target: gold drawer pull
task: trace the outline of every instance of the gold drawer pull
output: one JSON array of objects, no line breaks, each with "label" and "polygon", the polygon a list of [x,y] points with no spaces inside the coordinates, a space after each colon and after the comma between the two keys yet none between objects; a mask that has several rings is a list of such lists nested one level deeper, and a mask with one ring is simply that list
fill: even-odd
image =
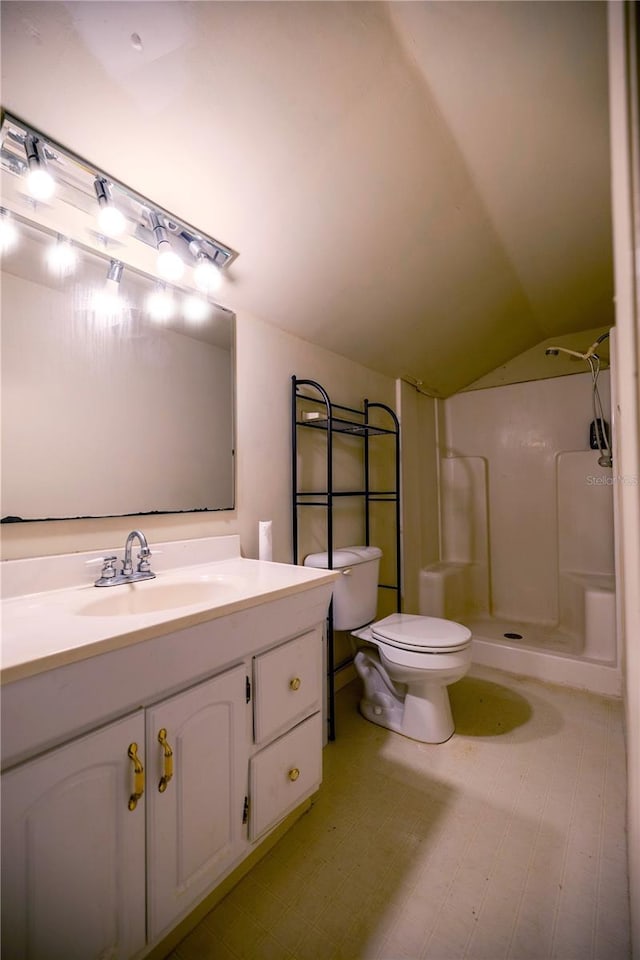
[{"label": "gold drawer pull", "polygon": [[144,769],[137,753],[138,747],[137,743],[133,742],[129,746],[127,753],[133,763],[134,773],[134,791],[130,796],[128,803],[128,808],[131,812],[136,809],[137,803],[144,793]]},{"label": "gold drawer pull", "polygon": [[301,684],[301,679],[298,677],[294,677],[289,681],[289,686],[292,691],[296,691],[300,688]]},{"label": "gold drawer pull", "polygon": [[300,774],[300,769],[293,767],[288,773],[288,777],[290,781],[295,782],[299,778]]},{"label": "gold drawer pull", "polygon": [[162,794],[166,789],[169,782],[172,778],[173,774],[173,751],[167,740],[167,732],[166,728],[161,728],[158,734],[158,741],[163,748],[164,760],[164,772],[159,782],[158,789]]}]

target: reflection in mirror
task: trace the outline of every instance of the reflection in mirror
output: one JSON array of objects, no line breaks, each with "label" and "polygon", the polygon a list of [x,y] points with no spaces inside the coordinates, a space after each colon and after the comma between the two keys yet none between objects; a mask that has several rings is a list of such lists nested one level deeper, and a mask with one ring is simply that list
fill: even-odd
[{"label": "reflection in mirror", "polygon": [[233,359],[234,317],[226,310],[177,288],[164,288],[146,274],[79,243],[57,245],[56,234],[12,212],[15,242],[2,256],[2,465],[1,514],[3,521],[110,516],[144,513],[233,509]]}]

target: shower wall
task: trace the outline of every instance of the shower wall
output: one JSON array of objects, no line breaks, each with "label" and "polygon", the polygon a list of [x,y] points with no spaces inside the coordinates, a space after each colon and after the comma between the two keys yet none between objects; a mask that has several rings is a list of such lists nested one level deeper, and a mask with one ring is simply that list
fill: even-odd
[{"label": "shower wall", "polygon": [[414,387],[402,381],[397,381],[396,404],[401,420],[401,432],[402,480],[401,497],[403,552],[403,607],[406,612],[418,613],[420,605],[420,570],[439,561],[440,553],[440,526],[438,482],[439,472],[438,458],[435,454],[438,442],[439,401],[418,393]]},{"label": "shower wall", "polygon": [[[591,375],[579,374],[460,393],[444,401],[444,436],[441,440],[442,561],[471,564],[469,590],[470,612],[486,612],[500,618],[553,625],[559,618],[559,570],[576,570],[591,574],[613,575],[612,471],[597,466],[598,452],[589,450],[589,426],[593,416]],[[604,370],[598,382],[607,421],[611,422],[609,372]]]}]

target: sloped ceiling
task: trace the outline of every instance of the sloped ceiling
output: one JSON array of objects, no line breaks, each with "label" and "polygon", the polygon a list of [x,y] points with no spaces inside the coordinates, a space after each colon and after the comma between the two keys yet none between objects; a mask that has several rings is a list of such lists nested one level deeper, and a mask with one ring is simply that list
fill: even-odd
[{"label": "sloped ceiling", "polygon": [[[2,101],[8,109],[137,190],[241,252],[220,300],[389,375],[413,377],[438,394],[448,395],[548,337],[613,323],[605,3],[596,2],[245,2],[14,2],[2,3]],[[142,39],[141,51],[130,42],[134,32]]]}]

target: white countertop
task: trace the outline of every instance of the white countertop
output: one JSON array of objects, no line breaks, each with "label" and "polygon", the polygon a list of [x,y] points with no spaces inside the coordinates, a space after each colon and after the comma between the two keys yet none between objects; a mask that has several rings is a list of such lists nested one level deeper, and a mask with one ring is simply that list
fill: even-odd
[{"label": "white countertop", "polygon": [[[49,571],[43,575],[43,565],[19,569],[17,579],[25,583],[31,570],[34,582],[44,586],[55,582],[59,588],[8,597],[2,601],[2,635],[0,680],[4,684],[221,617],[331,582],[340,575],[333,571],[241,558],[234,545],[227,544],[224,557],[188,566],[183,562],[191,555],[201,559],[206,551],[201,543],[198,551],[181,550],[181,565],[165,568],[176,556],[169,544],[163,563],[151,561],[157,572],[157,579],[97,589],[92,583],[100,571],[94,567],[90,572],[91,582],[61,586],[61,569],[80,570],[86,580],[87,555],[67,555],[63,558],[44,558]],[[151,589],[157,598],[165,588],[178,592],[185,586],[195,592],[200,589],[211,595],[203,600],[145,612],[110,614],[104,612],[113,598],[115,608],[126,607],[126,596],[136,592],[136,600]],[[16,573],[5,567],[8,577],[8,592],[15,592]],[[210,540],[233,541],[237,538],[223,537]],[[7,561],[13,563],[36,564],[36,561]]]}]

